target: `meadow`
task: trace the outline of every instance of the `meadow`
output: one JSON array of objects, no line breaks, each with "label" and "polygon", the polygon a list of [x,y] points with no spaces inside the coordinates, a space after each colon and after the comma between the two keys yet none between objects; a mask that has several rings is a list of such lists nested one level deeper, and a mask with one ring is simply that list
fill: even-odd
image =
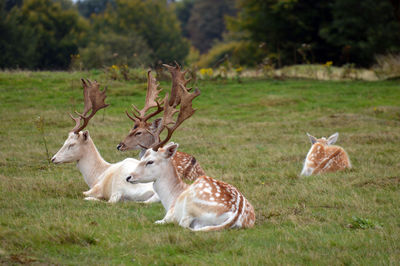
[{"label": "meadow", "polygon": [[[400,265],[400,84],[398,80],[369,82],[361,81],[335,81],[243,79],[241,84],[234,81],[200,81],[195,84],[203,93],[193,102],[197,112],[176,131],[172,139],[180,144],[179,150],[195,155],[208,175],[235,185],[255,207],[256,225],[253,229],[202,233],[194,233],[175,225],[154,225],[154,221],[164,217],[164,210],[161,204],[146,205],[132,202],[113,203],[84,201],[82,193],[88,187],[73,163],[58,165],[49,164],[38,120],[39,115],[43,120],[43,132],[51,156],[59,149],[74,125],[67,113],[83,108],[80,78],[85,77],[97,80],[108,87],[107,109],[98,113],[88,126],[90,134],[103,157],[110,162],[116,162],[128,157],[137,157],[137,152],[120,152],[115,148],[128,132],[132,124],[123,112],[133,104],[143,106],[146,83],[130,81],[126,82],[109,80],[100,72],[18,72],[0,72],[0,264],[16,264],[20,263],[86,265],[132,264],[255,265],[269,264],[274,265]],[[338,144],[347,150],[354,168],[347,171],[308,177],[298,177],[310,145],[306,132],[318,137],[339,133]],[[163,90],[169,90],[170,82],[161,82]]]}]

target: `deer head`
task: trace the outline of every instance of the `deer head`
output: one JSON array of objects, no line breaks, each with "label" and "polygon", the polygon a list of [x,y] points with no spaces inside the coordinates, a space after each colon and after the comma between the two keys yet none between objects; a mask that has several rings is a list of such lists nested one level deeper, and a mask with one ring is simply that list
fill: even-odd
[{"label": "deer head", "polygon": [[307,135],[309,138],[312,145],[316,144],[314,143],[319,143],[323,145],[324,146],[331,145],[335,144],[338,138],[339,134],[340,133],[335,133],[332,135],[327,139],[324,137],[318,139],[308,133],[307,134]]},{"label": "deer head", "polygon": [[[152,123],[148,122],[149,119],[160,113],[163,109],[158,100],[158,95],[162,89],[158,90],[159,85],[156,80],[151,74],[150,69],[147,74],[148,79],[147,84],[147,90],[145,104],[144,108],[140,110],[135,106],[133,104],[132,117],[127,111],[126,113],[129,118],[135,123],[133,127],[123,141],[118,144],[117,149],[121,151],[130,150],[135,150],[142,149],[151,145],[156,141],[154,134],[159,126],[162,119],[155,119]],[[146,115],[149,110],[154,107],[158,107],[155,111]]]},{"label": "deer head", "polygon": [[[158,177],[160,173],[166,167],[159,167],[170,161],[170,160],[175,154],[179,144],[172,143],[168,144],[166,148],[162,148],[170,139],[174,131],[187,119],[192,116],[195,112],[192,106],[192,102],[194,98],[200,95],[200,92],[197,88],[193,93],[189,93],[187,89],[181,84],[179,87],[181,97],[179,111],[174,107],[174,103],[170,101],[168,93],[164,100],[164,111],[160,126],[155,134],[155,136],[158,141],[153,144],[146,152],[142,158],[137,168],[137,171],[127,178],[127,182],[150,182]],[[167,136],[161,141],[160,135],[164,129],[167,129]],[[174,115],[179,112],[176,121],[174,121]],[[157,169],[153,171],[147,170],[148,169]],[[144,173],[143,177],[140,173]],[[171,102],[172,105],[168,104]]]},{"label": "deer head", "polygon": [[91,118],[95,115],[97,111],[108,106],[105,102],[106,96],[106,90],[102,91],[99,90],[100,84],[96,81],[92,82],[88,80],[81,79],[83,87],[84,101],[84,110],[82,114],[75,111],[78,117],[75,117],[69,114],[71,118],[76,122],[75,127],[70,132],[67,139],[60,150],[53,156],[51,161],[54,163],[66,163],[80,160],[85,153],[86,145],[88,143],[92,143],[90,136],[88,131],[82,131],[88,124]]},{"label": "deer head", "polygon": [[[158,95],[161,90],[157,90],[159,85],[154,77],[152,77],[150,69],[148,72],[148,79],[146,99],[145,107],[141,110],[133,106],[133,117],[127,113],[129,118],[135,122],[133,127],[123,141],[118,144],[117,149],[121,151],[132,150],[143,150],[159,141],[157,134],[162,124],[161,122],[161,118],[156,119],[152,122],[148,122],[149,119],[160,113],[163,109],[157,99]],[[185,77],[186,71],[182,71],[177,63],[175,67],[164,64],[163,66],[167,68],[171,73],[172,79],[171,97],[169,99],[169,105],[175,107],[180,104],[182,96],[180,85],[181,84],[185,87],[190,80],[186,80]],[[147,115],[145,115],[148,110],[153,107],[157,107],[156,111]],[[165,100],[161,103],[165,104]]]},{"label": "deer head", "polygon": [[139,183],[145,183],[152,182],[156,181],[159,177],[164,176],[166,167],[170,160],[175,154],[179,146],[178,144],[171,142],[163,148],[161,148],[156,151],[152,149],[148,149],[138,165],[136,170],[131,175],[126,178],[127,181],[134,184]]}]

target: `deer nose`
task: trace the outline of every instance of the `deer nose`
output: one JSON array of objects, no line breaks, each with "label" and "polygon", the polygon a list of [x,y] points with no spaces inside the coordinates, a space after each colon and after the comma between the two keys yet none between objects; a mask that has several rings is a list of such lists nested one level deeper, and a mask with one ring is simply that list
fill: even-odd
[{"label": "deer nose", "polygon": [[131,182],[130,181],[132,177],[133,176],[128,176],[126,179],[127,182]]},{"label": "deer nose", "polygon": [[53,162],[53,164],[56,158],[54,157],[56,156],[52,157],[51,162]]},{"label": "deer nose", "polygon": [[121,148],[125,145],[123,143],[119,143],[117,146],[117,150],[121,150]]}]

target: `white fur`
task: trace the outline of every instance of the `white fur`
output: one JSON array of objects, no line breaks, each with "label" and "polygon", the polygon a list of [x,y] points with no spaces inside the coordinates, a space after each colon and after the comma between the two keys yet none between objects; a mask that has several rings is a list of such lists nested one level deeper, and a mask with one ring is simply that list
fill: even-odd
[{"label": "white fur", "polygon": [[[245,209],[247,201],[240,192],[235,189],[229,190],[230,195],[233,200],[232,204],[224,201],[217,202],[217,198],[216,193],[212,193],[212,188],[208,182],[213,182],[214,188],[219,188],[218,182],[206,176],[198,178],[193,185],[186,185],[179,177],[170,159],[176,152],[178,145],[174,143],[170,143],[162,149],[157,152],[148,150],[136,168],[131,174],[129,180],[134,183],[150,182],[154,181],[154,189],[158,194],[163,205],[167,212],[163,219],[155,222],[157,224],[161,224],[175,222],[185,228],[195,231],[201,231],[218,230],[230,227],[242,227],[242,221],[249,217],[245,215],[254,215],[253,207]],[[253,220],[244,226],[249,227],[254,226],[254,220]],[[208,193],[208,199],[200,196]],[[245,214],[245,212],[250,212],[250,214]],[[217,192],[219,196],[221,192]],[[228,185],[224,183],[224,186]]]},{"label": "white fur", "polygon": [[311,176],[312,172],[313,172],[314,168],[307,166],[311,163],[309,159],[308,159],[311,153],[312,149],[312,147],[311,147],[308,153],[304,162],[304,165],[302,171],[300,175],[303,176]]},{"label": "white fur", "polygon": [[151,202],[156,202],[158,198],[154,191],[151,183],[145,184],[131,184],[126,182],[126,178],[137,166],[139,161],[135,159],[129,158],[114,164],[110,164],[103,159],[98,151],[89,135],[88,131],[77,134],[71,132],[61,149],[53,156],[52,161],[55,163],[66,163],[76,161],[78,167],[90,189],[84,193],[86,200],[104,199],[112,203],[124,200]]}]

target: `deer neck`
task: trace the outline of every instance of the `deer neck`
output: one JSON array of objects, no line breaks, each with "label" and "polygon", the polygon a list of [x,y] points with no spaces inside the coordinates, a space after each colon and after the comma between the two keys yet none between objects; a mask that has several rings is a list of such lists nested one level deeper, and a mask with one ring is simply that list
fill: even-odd
[{"label": "deer neck", "polygon": [[188,184],[184,183],[178,175],[176,170],[171,159],[167,164],[167,166],[164,171],[164,175],[156,180],[153,185],[154,189],[157,193],[164,207],[167,211],[171,208],[175,201],[178,197],[188,186]]},{"label": "deer neck", "polygon": [[83,150],[83,154],[80,160],[77,161],[77,167],[83,176],[85,181],[91,189],[99,180],[100,175],[111,165],[103,159],[94,144],[92,140],[90,139]]},{"label": "deer neck", "polygon": [[141,148],[139,155],[139,160],[143,157],[147,150],[148,149],[145,149]]}]

